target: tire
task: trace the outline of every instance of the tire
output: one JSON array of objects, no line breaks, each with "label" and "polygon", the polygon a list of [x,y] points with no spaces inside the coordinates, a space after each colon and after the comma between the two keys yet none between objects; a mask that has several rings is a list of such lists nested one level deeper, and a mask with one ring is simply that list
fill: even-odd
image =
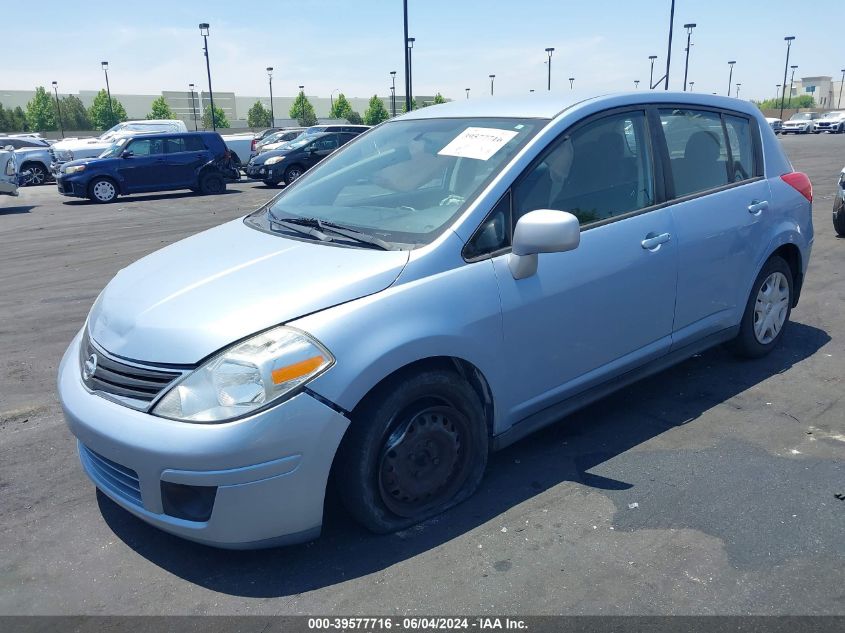
[{"label": "tire", "polygon": [[786,261],[778,256],[772,256],[767,260],[753,284],[740,325],[740,331],[731,344],[733,351],[739,355],[748,358],[759,358],[766,355],[779,344],[788,323],[794,298],[793,279],[792,271]]},{"label": "tire", "polygon": [[843,204],[842,199],[837,197],[837,201],[835,204],[833,214],[833,225],[836,232],[839,237],[845,237],[845,204]]},{"label": "tire", "polygon": [[201,176],[199,183],[199,190],[202,195],[211,195],[224,193],[226,190],[226,184],[224,178],[220,175],[216,173],[209,173]]},{"label": "tire", "polygon": [[112,202],[118,198],[118,189],[116,183],[109,178],[103,177],[97,177],[90,183],[88,193],[91,200],[96,203],[101,204],[106,204]]},{"label": "tire", "polygon": [[284,181],[287,186],[291,184],[300,177],[301,177],[304,172],[301,166],[297,165],[291,165],[285,170],[284,177]]},{"label": "tire", "polygon": [[26,186],[34,186],[46,183],[49,178],[49,170],[40,163],[31,162],[22,164],[20,171],[30,170],[31,172],[30,180],[27,182]]},{"label": "tire", "polygon": [[266,186],[271,187],[277,187],[280,181],[267,179],[262,181]]},{"label": "tire", "polygon": [[369,395],[353,414],[351,425],[339,449],[335,472],[338,489],[346,509],[362,524],[375,533],[388,533],[408,527],[442,512],[469,497],[479,485],[486,466],[488,454],[488,434],[485,414],[473,388],[455,372],[428,370],[385,385]]}]

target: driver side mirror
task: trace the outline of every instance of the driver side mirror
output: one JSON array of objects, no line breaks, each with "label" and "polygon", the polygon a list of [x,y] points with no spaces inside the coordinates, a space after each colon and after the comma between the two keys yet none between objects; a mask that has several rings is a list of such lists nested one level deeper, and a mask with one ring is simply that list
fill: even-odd
[{"label": "driver side mirror", "polygon": [[529,212],[519,219],[514,230],[512,249],[508,263],[514,279],[521,279],[534,275],[538,269],[538,253],[564,252],[576,249],[580,242],[580,227],[578,219],[570,212],[543,209]]},{"label": "driver side mirror", "polygon": [[124,158],[129,158],[133,156],[134,154],[132,150],[127,150],[121,151],[121,157]]}]

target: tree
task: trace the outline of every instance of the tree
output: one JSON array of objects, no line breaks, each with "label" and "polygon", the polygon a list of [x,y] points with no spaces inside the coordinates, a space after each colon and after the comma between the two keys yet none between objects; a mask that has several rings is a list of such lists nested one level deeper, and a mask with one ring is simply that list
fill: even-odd
[{"label": "tree", "polygon": [[38,86],[32,100],[27,103],[26,110],[26,118],[30,128],[36,131],[56,130],[55,105],[43,86]]},{"label": "tree", "polygon": [[272,118],[270,110],[264,107],[260,100],[257,100],[251,108],[249,109],[247,117],[248,126],[253,128],[266,127],[271,127],[273,124]]},{"label": "tree", "polygon": [[377,95],[373,95],[369,102],[368,107],[364,114],[364,120],[367,125],[376,125],[390,118],[390,116],[382,100]]},{"label": "tree", "polygon": [[357,111],[351,110],[345,119],[351,124],[360,125],[364,123],[363,119]]},{"label": "tree", "polygon": [[160,96],[152,102],[151,112],[146,117],[146,119],[176,119],[175,115],[165,100],[164,96]]},{"label": "tree", "polygon": [[348,119],[349,114],[353,112],[351,105],[343,93],[340,92],[332,107],[329,114],[329,118],[336,119]]},{"label": "tree", "polygon": [[[411,110],[414,110],[418,108],[418,106],[415,98],[412,98],[411,103]],[[406,113],[408,112],[407,108],[407,104],[403,103],[402,113]]]},{"label": "tree", "polygon": [[446,103],[446,100],[439,92],[435,95],[433,103],[436,105],[437,104],[441,104]]},{"label": "tree", "polygon": [[[816,107],[813,96],[806,94],[792,97],[791,102],[788,96],[783,99],[784,107],[792,109],[797,108],[812,108]],[[773,99],[769,99],[759,102],[753,101],[761,110],[771,110],[780,109],[781,100],[780,96]]]},{"label": "tree", "polygon": [[12,130],[24,132],[31,131],[24,112],[20,106],[17,106],[11,113],[10,122]]},{"label": "tree", "polygon": [[317,118],[313,106],[304,94],[304,91],[300,91],[296,99],[290,109],[289,114],[290,118],[297,120],[299,125],[303,127],[308,127],[317,124]]},{"label": "tree", "polygon": [[[214,116],[216,128],[231,128],[230,124],[222,108],[214,105]],[[202,120],[203,125],[205,129],[213,129],[211,114],[211,105],[207,104],[205,107]]]},{"label": "tree", "polygon": [[61,116],[65,130],[89,130],[93,127],[87,112],[81,100],[77,97],[73,95],[68,95],[60,99],[61,109]]},{"label": "tree", "polygon": [[104,130],[109,129],[118,123],[127,120],[128,117],[124,107],[116,98],[111,98],[111,108],[110,110],[109,99],[106,89],[102,89],[96,95],[88,112],[89,118],[94,128]]}]

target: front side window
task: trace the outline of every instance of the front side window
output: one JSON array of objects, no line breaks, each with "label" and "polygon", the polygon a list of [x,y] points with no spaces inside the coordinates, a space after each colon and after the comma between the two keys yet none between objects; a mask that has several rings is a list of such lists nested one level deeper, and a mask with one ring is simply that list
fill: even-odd
[{"label": "front side window", "polygon": [[525,213],[539,209],[550,209],[570,212],[578,218],[581,225],[586,225],[629,213],[650,206],[655,203],[652,164],[645,114],[641,112],[629,112],[601,118],[578,127],[558,138],[541,159],[520,180],[514,188],[514,222]]},{"label": "front side window", "polygon": [[338,148],[338,135],[333,135],[325,137],[319,139],[314,142],[313,146],[317,151],[332,150]]},{"label": "front side window", "polygon": [[337,224],[368,234],[399,248],[412,248],[429,243],[441,234],[534,135],[548,123],[545,119],[487,118],[435,118],[387,122],[356,138],[322,161],[276,199],[269,208],[260,210],[247,218],[247,224],[262,230],[279,230],[277,219],[304,218]]},{"label": "front side window", "polygon": [[728,149],[725,141],[720,114],[714,112],[685,109],[667,109],[658,111],[668,149],[675,196],[680,197],[729,184],[728,175]]},{"label": "front side window", "polygon": [[155,139],[137,139],[132,142],[127,149],[132,152],[134,156],[147,156],[165,153],[163,151],[163,139]]}]

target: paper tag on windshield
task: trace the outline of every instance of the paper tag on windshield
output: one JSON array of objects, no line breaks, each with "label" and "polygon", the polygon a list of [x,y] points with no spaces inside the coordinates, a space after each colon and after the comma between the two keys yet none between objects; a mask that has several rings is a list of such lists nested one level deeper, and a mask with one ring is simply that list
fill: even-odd
[{"label": "paper tag on windshield", "polygon": [[476,159],[486,161],[517,135],[518,132],[491,128],[470,127],[465,130],[439,151],[437,155],[442,155]]}]

